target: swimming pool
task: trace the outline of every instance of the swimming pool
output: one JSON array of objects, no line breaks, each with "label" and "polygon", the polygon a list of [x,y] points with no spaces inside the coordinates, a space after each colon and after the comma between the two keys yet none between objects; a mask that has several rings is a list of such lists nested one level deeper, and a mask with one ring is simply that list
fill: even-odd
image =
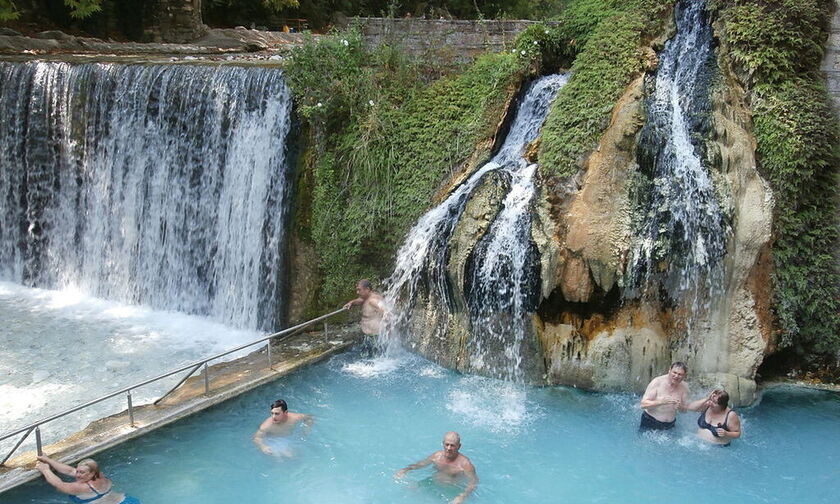
[{"label": "swimming pool", "polygon": [[[446,503],[437,487],[424,483],[431,469],[412,471],[403,483],[393,481],[393,472],[439,449],[444,431],[457,430],[462,436],[462,452],[474,461],[481,483],[468,502],[485,503],[607,502],[686,503],[834,503],[840,486],[840,394],[781,387],[767,392],[759,405],[741,411],[745,435],[730,448],[711,447],[694,439],[696,414],[681,416],[675,436],[637,436],[638,397],[624,394],[595,394],[567,388],[534,388],[454,373],[417,357],[364,359],[359,353],[343,354],[97,456],[118,489],[138,496],[144,504],[255,502],[316,503]],[[250,440],[256,428],[267,415],[270,401],[285,397],[291,410],[316,415],[315,427],[307,438],[295,441],[297,456],[285,462],[260,453]],[[1,495],[0,502],[10,504],[67,502],[41,480]]]}]

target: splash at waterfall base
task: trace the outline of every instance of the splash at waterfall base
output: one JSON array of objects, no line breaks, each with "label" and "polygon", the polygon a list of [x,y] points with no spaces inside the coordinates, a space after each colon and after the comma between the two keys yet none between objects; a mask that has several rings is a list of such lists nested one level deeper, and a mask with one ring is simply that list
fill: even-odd
[{"label": "splash at waterfall base", "polygon": [[[594,151],[582,161],[581,171],[567,178],[552,177],[544,166],[535,177],[528,238],[539,252],[524,265],[537,273],[530,281],[534,306],[519,317],[501,309],[490,314],[491,324],[478,328],[470,307],[475,271],[485,251],[480,245],[508,206],[504,199],[515,183],[508,176],[486,175],[469,194],[440,258],[427,272],[406,306],[407,347],[443,365],[464,372],[511,378],[475,346],[488,345],[481,333],[494,324],[509,332],[511,342],[498,344],[491,353],[515,361],[518,378],[530,383],[567,385],[603,391],[640,391],[675,360],[688,361],[692,383],[701,387],[724,387],[738,406],[756,401],[756,371],[774,344],[771,304],[772,262],[770,251],[774,198],[769,185],[758,172],[749,112],[743,92],[725,65],[717,63],[723,51],[713,51],[707,27],[708,60],[697,62],[700,74],[691,80],[692,88],[668,93],[702,97],[686,115],[701,123],[704,142],[696,151],[700,168],[700,199],[711,219],[697,224],[705,234],[714,225],[721,226],[716,235],[700,234],[682,244],[677,234],[694,224],[679,222],[671,236],[655,226],[653,239],[641,232],[645,221],[665,209],[676,214],[680,204],[668,200],[648,208],[648,192],[663,180],[642,164],[643,128],[655,108],[649,101],[655,90],[687,77],[675,76],[662,82],[639,76],[627,87]],[[635,272],[637,249],[651,254],[642,276]],[[702,72],[716,72],[728,85],[706,87],[710,78]],[[537,162],[537,149],[527,148],[528,162]],[[668,78],[666,63],[660,61],[657,70]],[[668,47],[664,35],[654,45],[664,46]]]}]

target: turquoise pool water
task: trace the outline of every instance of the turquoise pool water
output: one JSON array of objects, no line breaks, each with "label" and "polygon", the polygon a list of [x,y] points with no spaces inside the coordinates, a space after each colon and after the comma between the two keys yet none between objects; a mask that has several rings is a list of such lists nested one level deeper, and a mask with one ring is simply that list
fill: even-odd
[{"label": "turquoise pool water", "polygon": [[[471,458],[482,482],[468,502],[501,504],[512,503],[836,503],[840,485],[840,395],[809,390],[775,389],[766,393],[759,405],[741,411],[746,435],[727,449],[705,445],[694,439],[696,415],[681,416],[675,436],[637,436],[638,397],[620,394],[594,394],[566,388],[532,388],[454,373],[416,357],[368,360],[351,351],[96,457],[119,488],[140,498],[144,504],[205,503],[401,503],[418,504],[446,502],[445,493],[423,481],[431,474],[429,468],[412,472],[404,483],[393,481],[394,471],[439,449],[443,432],[454,429],[462,433],[462,452]],[[315,414],[315,426],[307,438],[295,440],[296,457],[281,461],[258,451],[250,440],[259,423],[268,416],[268,404],[276,398],[286,398],[291,410]],[[41,480],[1,495],[0,502],[10,504],[67,502]]]}]

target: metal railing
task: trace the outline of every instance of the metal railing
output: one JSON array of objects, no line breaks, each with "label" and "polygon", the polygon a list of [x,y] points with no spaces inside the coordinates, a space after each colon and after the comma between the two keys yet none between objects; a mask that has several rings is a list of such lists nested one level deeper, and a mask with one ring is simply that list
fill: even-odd
[{"label": "metal railing", "polygon": [[[42,455],[42,447],[40,426],[67,415],[122,394],[126,394],[130,425],[134,427],[134,415],[131,391],[138,388],[184,371],[189,370],[189,373],[172,388],[152,403],[157,404],[181,385],[200,368],[203,367],[205,395],[209,394],[210,390],[209,370],[207,363],[216,359],[268,340],[280,337],[287,337],[304,328],[333,316],[345,310],[345,307],[332,312],[253,341],[214,355],[150,379],[140,382],[38,421],[0,436],[0,442],[5,440],[21,433],[25,433],[4,459],[0,463],[2,467],[34,430],[35,434],[37,455]],[[266,344],[268,361],[268,368],[272,367],[271,343]],[[325,322],[324,333],[328,330]]]}]

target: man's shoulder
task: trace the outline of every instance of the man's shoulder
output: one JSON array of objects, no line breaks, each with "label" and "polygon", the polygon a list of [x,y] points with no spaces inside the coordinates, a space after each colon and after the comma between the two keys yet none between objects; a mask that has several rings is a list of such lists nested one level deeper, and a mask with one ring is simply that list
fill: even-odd
[{"label": "man's shoulder", "polygon": [[668,375],[664,374],[665,375],[660,375],[655,377],[651,380],[650,385],[657,386],[663,383],[666,379]]}]

